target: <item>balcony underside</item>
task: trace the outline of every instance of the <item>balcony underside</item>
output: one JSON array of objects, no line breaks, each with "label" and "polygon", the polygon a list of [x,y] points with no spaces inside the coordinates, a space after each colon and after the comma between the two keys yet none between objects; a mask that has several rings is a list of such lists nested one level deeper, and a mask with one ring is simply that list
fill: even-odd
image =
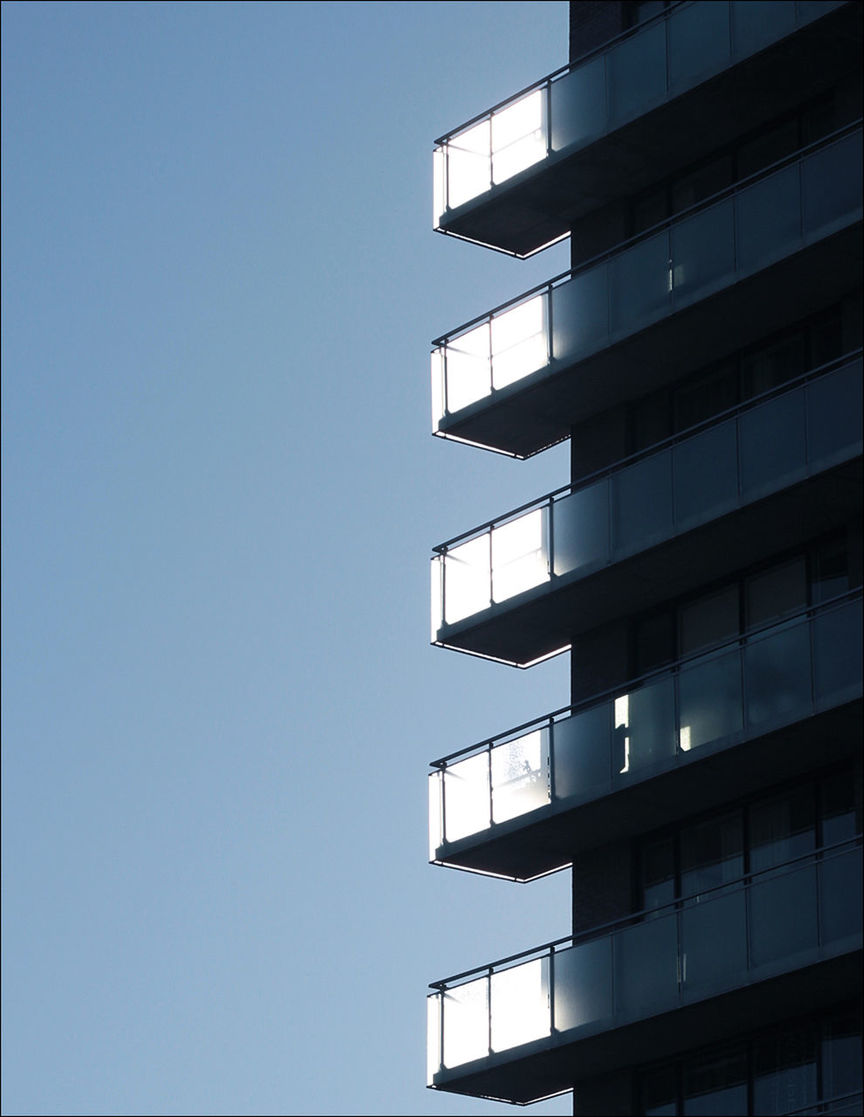
[{"label": "balcony underside", "polygon": [[568,233],[574,221],[616,198],[636,194],[767,121],[818,95],[842,74],[858,68],[861,48],[861,4],[847,4],[707,81],[589,144],[553,155],[483,195],[450,211],[441,221],[439,230],[524,257]]},{"label": "balcony underside", "polygon": [[634,774],[630,783],[588,800],[558,802],[495,826],[492,830],[444,844],[437,850],[437,859],[447,865],[525,881],[570,863],[577,854],[609,842],[624,839],[670,824],[695,812],[710,810],[739,797],[754,794],[800,774],[854,756],[860,746],[862,719],[861,697],[792,724],[774,725],[771,731],[758,736],[751,733],[738,742],[721,741],[698,749],[681,765],[658,774],[650,770]]},{"label": "balcony underside", "polygon": [[709,583],[731,570],[747,567],[839,527],[860,514],[862,499],[860,444],[859,456],[667,541],[591,573],[574,572],[563,575],[454,624],[441,626],[436,641],[441,645],[514,664],[528,664],[571,644],[573,636]]},{"label": "balcony underside", "polygon": [[604,1021],[566,1032],[505,1052],[436,1075],[433,1084],[438,1089],[471,1096],[491,1098],[523,1104],[572,1088],[579,1080],[666,1058],[699,1046],[721,1042],[746,1032],[774,1025],[806,1009],[818,1010],[854,996],[861,987],[861,935],[855,944],[845,943],[846,951],[829,957],[812,949],[794,972],[771,976],[756,971],[736,990],[636,1022]]},{"label": "balcony underside", "polygon": [[440,433],[525,458],[568,437],[572,426],[619,404],[651,393],[698,369],[829,306],[860,286],[862,268],[861,221],[800,251],[581,360],[550,365],[439,421]]}]

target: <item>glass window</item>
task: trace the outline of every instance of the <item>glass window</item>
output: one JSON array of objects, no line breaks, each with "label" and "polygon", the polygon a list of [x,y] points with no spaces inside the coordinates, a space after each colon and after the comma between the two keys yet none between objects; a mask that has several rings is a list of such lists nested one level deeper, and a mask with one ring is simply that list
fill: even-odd
[{"label": "glass window", "polygon": [[805,560],[803,556],[747,579],[746,588],[747,622],[749,628],[778,618],[786,614],[803,610],[807,605],[807,586]]},{"label": "glass window", "polygon": [[673,613],[665,612],[640,619],[635,626],[635,672],[638,677],[675,659],[675,634]]},{"label": "glass window", "polygon": [[744,873],[742,818],[740,811],[686,828],[681,834],[681,896],[690,896],[739,879]]},{"label": "glass window", "polygon": [[812,1025],[807,1024],[794,1028],[787,1028],[756,1043],[754,1055],[753,1112],[766,1115],[785,1114],[803,1109],[815,1103],[818,1095],[815,1034]]},{"label": "glass window", "polygon": [[744,356],[741,363],[742,381],[742,399],[748,399],[781,385],[806,371],[806,337],[803,330]]},{"label": "glass window", "polygon": [[820,810],[822,830],[821,845],[832,845],[854,837],[857,831],[854,795],[854,781],[850,777],[850,773],[843,771],[831,775],[822,781]]},{"label": "glass window", "polygon": [[693,382],[683,385],[675,391],[673,399],[674,423],[674,432],[680,432],[732,407],[738,403],[738,380],[736,368],[730,363]]},{"label": "glass window", "polygon": [[671,836],[649,844],[642,851],[641,877],[642,907],[646,910],[651,910],[672,902],[675,898],[674,842]]},{"label": "glass window", "polygon": [[649,1117],[673,1117],[677,1114],[678,1076],[676,1067],[670,1066],[650,1071],[644,1075],[641,1094],[642,1104],[639,1112]]},{"label": "glass window", "polygon": [[824,314],[819,316],[810,324],[809,331],[810,353],[809,367],[815,369],[841,356],[843,351],[842,340],[842,318],[840,308],[836,306]]},{"label": "glass window", "polygon": [[817,604],[846,592],[849,588],[848,560],[845,540],[838,540],[823,544],[817,549],[814,558],[812,576],[812,589],[813,603]]},{"label": "glass window", "polygon": [[665,220],[668,216],[668,202],[667,191],[665,187],[637,199],[633,204],[631,212],[632,226],[632,232],[634,236]]},{"label": "glass window", "polygon": [[684,1102],[683,1111],[685,1115],[747,1115],[747,1065],[746,1052],[742,1049],[719,1055],[709,1055],[693,1061],[684,1071]]},{"label": "glass window", "polygon": [[755,872],[782,864],[807,853],[815,848],[814,810],[812,788],[807,786],[752,805],[750,817],[750,871]]},{"label": "glass window", "polygon": [[679,613],[679,651],[682,656],[700,649],[735,637],[739,631],[739,594],[737,585],[732,585],[702,597],[680,608]]},{"label": "glass window", "polygon": [[672,213],[676,214],[714,195],[732,184],[733,180],[733,161],[731,155],[725,155],[681,177],[672,187]]},{"label": "glass window", "polygon": [[738,148],[738,178],[742,179],[751,175],[794,153],[798,148],[798,123],[795,118],[774,127],[744,143]]},{"label": "glass window", "polygon": [[664,392],[658,392],[640,400],[632,407],[632,453],[653,446],[671,436],[672,432],[671,427],[668,395]]},{"label": "glass window", "polygon": [[862,1066],[861,1025],[856,1013],[851,1012],[834,1017],[825,1023],[821,1049],[823,1086],[822,1093],[825,1098],[840,1097],[862,1090]]}]

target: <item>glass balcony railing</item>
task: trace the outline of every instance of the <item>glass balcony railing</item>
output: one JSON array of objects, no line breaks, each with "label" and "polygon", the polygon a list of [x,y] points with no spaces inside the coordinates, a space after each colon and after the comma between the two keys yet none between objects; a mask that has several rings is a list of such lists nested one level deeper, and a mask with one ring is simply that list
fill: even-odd
[{"label": "glass balcony railing", "polygon": [[[526,825],[548,815],[526,817],[543,808],[556,812],[608,794],[697,758],[861,697],[862,595],[859,589],[836,600],[695,655],[616,690],[553,713],[435,763],[430,779],[430,860],[447,864],[446,844],[472,836],[483,842],[500,823],[524,817]],[[547,872],[562,865],[550,861],[540,871]]]},{"label": "glass balcony railing", "polygon": [[[434,993],[428,999],[428,1083],[443,1089],[460,1078],[460,1067],[501,1054],[493,1065],[548,1052],[588,1035],[640,1021],[857,948],[861,949],[861,837],[651,911],[644,912],[582,936],[559,940],[530,952],[433,984]],[[548,1093],[541,1072],[531,1080],[540,1098]],[[533,1100],[483,1093],[504,1100]],[[492,1076],[484,1076],[487,1090]]]},{"label": "glass balcony railing", "polygon": [[860,351],[747,404],[577,486],[568,486],[438,547],[432,562],[432,642],[447,647],[447,628],[476,616],[529,590],[584,577],[861,453],[862,361]]},{"label": "glass balcony railing", "polygon": [[724,2],[675,4],[657,17],[611,40],[608,44],[543,79],[437,141],[434,152],[434,227],[446,229],[450,212],[513,179],[519,173],[579,149],[692,88],[731,65],[762,50],[839,6],[839,2],[810,2],[728,0]]},{"label": "glass balcony railing", "polygon": [[861,218],[862,133],[859,120],[853,128],[776,166],[770,173],[750,181],[583,266],[558,277],[436,341],[432,355],[433,431],[446,438],[451,417],[530,377],[551,375],[765,268]]}]

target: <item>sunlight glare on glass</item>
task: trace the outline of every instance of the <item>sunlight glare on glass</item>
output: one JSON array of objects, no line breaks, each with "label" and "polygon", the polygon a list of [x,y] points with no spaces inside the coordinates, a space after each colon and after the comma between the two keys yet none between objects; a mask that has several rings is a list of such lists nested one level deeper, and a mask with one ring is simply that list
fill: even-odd
[{"label": "sunlight glare on glass", "polygon": [[493,599],[499,602],[549,580],[549,568],[546,541],[546,510],[544,506],[492,530]]},{"label": "sunlight glare on glass", "polygon": [[439,770],[429,774],[429,861],[434,860],[437,851],[442,843],[443,833],[443,804],[442,789],[443,773]]},{"label": "sunlight glare on glass", "polygon": [[691,727],[689,725],[680,727],[680,747],[682,751],[689,751],[691,747]]},{"label": "sunlight glare on glass", "polygon": [[536,90],[530,94],[493,115],[491,139],[492,149],[493,179],[496,184],[503,182],[524,169],[542,160],[547,155],[545,131],[543,123],[544,90]]},{"label": "sunlight glare on glass", "polygon": [[455,208],[491,188],[491,124],[488,118],[451,138],[447,145],[447,171],[448,207]]},{"label": "sunlight glare on glass", "polygon": [[488,395],[491,390],[490,367],[490,329],[487,321],[479,326],[456,337],[446,344],[447,410],[452,413]]},{"label": "sunlight glare on glass", "polygon": [[548,962],[544,957],[491,975],[492,1051],[502,1051],[548,1035],[550,1031],[550,1016],[547,974]]},{"label": "sunlight glare on glass", "polygon": [[445,556],[445,577],[444,588],[445,618],[447,623],[451,624],[490,606],[489,581],[490,543],[488,531],[482,535],[450,549]]},{"label": "sunlight glare on glass", "polygon": [[438,347],[431,354],[431,389],[432,411],[432,427],[433,431],[437,430],[441,420],[445,415],[444,400],[444,387],[445,365],[444,352],[442,348]]},{"label": "sunlight glare on glass", "polygon": [[440,1070],[441,1062],[441,993],[436,993],[427,997],[427,1085],[431,1085],[435,1075]]},{"label": "sunlight glare on glass", "polygon": [[447,841],[453,841],[489,828],[490,820],[489,754],[484,751],[447,767],[444,772],[445,837]]},{"label": "sunlight glare on glass", "polygon": [[441,216],[445,213],[446,199],[446,156],[443,148],[435,147],[433,154],[433,227],[438,228]]},{"label": "sunlight glare on glass", "polygon": [[550,801],[548,774],[548,733],[544,728],[498,746],[491,752],[491,764],[493,795],[493,820],[498,823],[517,817],[544,805]]},{"label": "sunlight glare on glass", "polygon": [[535,371],[548,363],[548,351],[546,321],[547,294],[545,292],[494,318],[491,325],[491,339],[493,382],[495,388],[501,388]]},{"label": "sunlight glare on glass", "polygon": [[488,979],[484,978],[445,990],[443,1002],[444,1020],[444,1066],[453,1067],[488,1055]]}]

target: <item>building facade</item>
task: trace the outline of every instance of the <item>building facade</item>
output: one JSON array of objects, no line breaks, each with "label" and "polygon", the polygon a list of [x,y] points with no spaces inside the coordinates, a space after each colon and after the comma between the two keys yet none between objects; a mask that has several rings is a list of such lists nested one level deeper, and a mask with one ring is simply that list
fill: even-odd
[{"label": "building facade", "polygon": [[438,230],[523,258],[569,236],[572,268],[433,342],[434,433],[523,459],[569,438],[572,475],[563,487],[437,547],[433,561],[433,643],[525,668],[564,651],[572,660],[570,703],[435,762],[430,778],[431,861],[523,881],[563,868],[572,872],[572,920],[568,937],[544,944],[434,983],[429,1000],[429,1084],[436,1089],[523,1104],[572,1089],[576,1114],[846,1114],[861,1113],[861,621],[862,549],[861,4],[845,2],[700,0],[676,3],[570,3],[570,64],[436,142],[435,209]]}]

